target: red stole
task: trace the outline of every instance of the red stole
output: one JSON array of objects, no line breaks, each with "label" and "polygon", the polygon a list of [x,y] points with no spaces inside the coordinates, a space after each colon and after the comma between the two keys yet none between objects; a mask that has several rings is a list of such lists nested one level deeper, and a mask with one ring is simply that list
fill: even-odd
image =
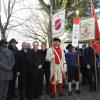
[{"label": "red stole", "polygon": [[[62,52],[60,47],[56,47],[58,48],[52,48],[55,50],[53,50],[55,57],[55,64],[60,64],[60,62],[62,58]],[[59,57],[58,58],[58,56],[59,56]],[[60,61],[59,62],[59,60],[60,60]]]}]

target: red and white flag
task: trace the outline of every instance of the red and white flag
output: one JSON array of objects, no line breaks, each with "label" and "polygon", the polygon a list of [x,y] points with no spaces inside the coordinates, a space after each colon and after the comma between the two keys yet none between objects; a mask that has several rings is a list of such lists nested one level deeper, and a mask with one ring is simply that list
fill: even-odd
[{"label": "red and white flag", "polygon": [[58,37],[64,34],[65,20],[65,9],[61,10],[56,13],[52,16],[52,33],[53,37]]},{"label": "red and white flag", "polygon": [[74,18],[73,21],[73,27],[72,40],[72,46],[77,47],[78,47],[79,38],[80,28],[80,18]]},{"label": "red and white flag", "polygon": [[99,55],[100,53],[100,40],[96,40],[92,41],[92,46]]},{"label": "red and white flag", "polygon": [[95,35],[96,39],[100,38],[100,34],[98,22],[95,11],[94,4],[94,0],[91,0],[91,17],[94,17],[95,19]]}]

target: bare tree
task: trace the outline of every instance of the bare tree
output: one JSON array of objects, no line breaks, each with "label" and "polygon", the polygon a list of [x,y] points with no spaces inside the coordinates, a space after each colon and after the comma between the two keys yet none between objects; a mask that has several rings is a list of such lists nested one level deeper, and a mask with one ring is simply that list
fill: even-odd
[{"label": "bare tree", "polygon": [[23,1],[24,3],[24,0],[1,0],[1,9],[0,20],[0,24],[1,38],[7,39],[6,35],[7,31],[11,30],[16,27],[23,24],[23,23],[27,21],[27,19],[24,19],[17,16],[16,13],[24,9],[28,9],[29,8],[24,8],[24,6],[21,8],[22,7],[18,8],[18,5],[24,5]]},{"label": "bare tree", "polygon": [[24,23],[21,27],[21,31],[25,37],[35,39],[33,40],[37,40],[41,42],[49,42],[47,41],[48,39],[47,35],[48,33],[48,19],[49,19],[47,14],[46,13],[42,11],[43,12],[39,12],[38,10],[34,10],[36,11],[32,11],[32,15],[29,17],[28,21]]}]

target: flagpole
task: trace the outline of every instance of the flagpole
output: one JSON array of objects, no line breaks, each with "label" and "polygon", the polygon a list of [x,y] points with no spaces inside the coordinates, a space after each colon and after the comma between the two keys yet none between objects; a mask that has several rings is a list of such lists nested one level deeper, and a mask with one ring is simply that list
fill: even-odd
[{"label": "flagpole", "polygon": [[[59,37],[59,36],[57,36],[59,32],[60,33],[60,32],[62,33],[60,30],[63,30],[63,28],[61,26],[59,28],[62,28],[62,29],[60,29],[59,31],[57,31],[58,29],[56,29],[55,25],[57,20],[54,22],[54,20],[56,18],[56,16],[58,16],[57,14],[58,10],[56,9],[56,11],[55,14],[54,14],[55,16],[52,15],[53,12],[54,12],[52,8],[52,5],[50,6],[50,20],[49,21],[50,21],[50,29],[51,29],[51,34],[52,36],[51,36],[51,39],[52,39],[51,41],[53,42],[53,38],[54,36]],[[55,71],[55,59],[53,58],[53,73],[54,73],[54,83],[55,83],[55,99],[58,100],[57,89],[56,89],[56,84],[57,84],[55,73],[56,74],[56,71]],[[65,21],[63,21],[64,20],[64,18],[63,19],[61,19],[63,15],[64,15],[65,18],[65,15],[64,15],[65,14],[65,12],[61,10],[62,12],[60,12],[60,9],[59,12],[61,13],[59,15],[60,16],[60,20],[62,20],[63,22]],[[52,46],[53,49],[53,44],[50,45]],[[56,31],[53,30],[55,29]],[[61,24],[61,22],[60,23]],[[64,13],[63,13],[64,12]],[[64,23],[63,23],[64,24]],[[54,34],[53,33],[54,33]],[[60,34],[61,35],[61,34]],[[50,38],[50,37],[49,37]],[[52,53],[53,54],[53,53]]]},{"label": "flagpole", "polygon": [[96,61],[96,55],[95,51],[96,52],[93,48],[94,51],[93,50],[94,55],[93,53],[94,59],[94,68],[95,66],[94,70],[95,72],[94,73],[95,77],[94,75],[95,78],[94,82],[95,80],[95,88],[97,92],[97,80],[98,82],[97,77],[97,69],[96,64],[97,66]]},{"label": "flagpole", "polygon": [[[51,34],[50,35],[51,35],[51,48],[53,47],[52,41],[53,42],[53,35],[52,35],[52,13],[53,13],[53,10],[52,10],[52,5],[50,6],[50,16],[49,16],[50,32]],[[56,78],[55,78],[55,58],[53,58],[53,73],[54,73],[54,84],[55,84],[55,100],[58,100],[58,98],[57,98],[57,90],[56,90]],[[53,53],[52,54],[54,55]],[[53,51],[52,51],[53,52]]]},{"label": "flagpole", "polygon": [[93,9],[92,0],[91,1],[91,14],[93,18],[93,12],[92,11]]},{"label": "flagpole", "polygon": [[95,82],[96,80],[95,84],[96,86],[95,87],[97,92],[97,80],[98,82],[97,77],[97,73],[96,62],[96,55],[94,50],[94,55],[95,67]]},{"label": "flagpole", "polygon": [[[96,18],[94,6],[94,0],[91,0],[91,16],[95,18],[95,27],[96,25],[95,30],[95,35],[97,34],[96,31],[97,33],[96,28],[97,30],[96,26],[97,28],[96,21],[97,21]],[[95,66],[95,88],[97,92],[97,80],[98,82],[97,77],[97,71],[96,64],[96,60],[95,49],[94,52],[94,62],[95,60],[94,64],[95,62],[94,68]]]}]

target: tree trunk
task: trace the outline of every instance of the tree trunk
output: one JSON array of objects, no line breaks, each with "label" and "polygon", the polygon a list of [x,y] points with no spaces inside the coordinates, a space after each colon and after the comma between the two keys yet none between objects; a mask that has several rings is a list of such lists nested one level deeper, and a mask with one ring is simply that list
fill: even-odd
[{"label": "tree trunk", "polygon": [[52,33],[52,25],[51,27],[52,23],[52,6],[50,6],[50,8],[49,18],[48,31],[48,39],[49,47],[52,47],[52,38],[53,40]]},{"label": "tree trunk", "polygon": [[51,26],[51,22],[49,20],[48,31],[48,42],[50,48],[52,45],[52,31]]},{"label": "tree trunk", "polygon": [[3,39],[7,40],[5,33],[5,32],[4,30],[1,34],[1,39]]}]

